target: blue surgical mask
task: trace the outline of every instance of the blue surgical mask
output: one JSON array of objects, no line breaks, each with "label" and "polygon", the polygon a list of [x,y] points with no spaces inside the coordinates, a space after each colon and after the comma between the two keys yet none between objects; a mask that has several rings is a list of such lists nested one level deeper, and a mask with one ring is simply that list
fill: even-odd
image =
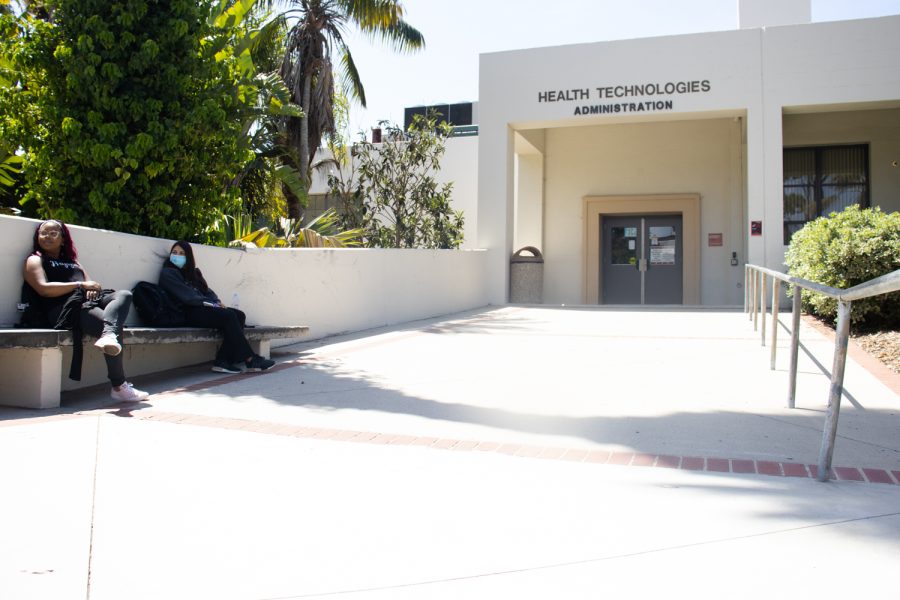
[{"label": "blue surgical mask", "polygon": [[184,267],[186,263],[187,259],[185,255],[181,255],[171,254],[169,258],[170,262],[180,269]]}]

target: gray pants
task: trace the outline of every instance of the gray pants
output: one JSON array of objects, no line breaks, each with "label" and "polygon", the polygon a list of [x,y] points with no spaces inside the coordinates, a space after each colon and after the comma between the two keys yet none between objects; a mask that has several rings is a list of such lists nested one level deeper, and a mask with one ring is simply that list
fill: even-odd
[{"label": "gray pants", "polygon": [[[81,326],[84,333],[97,337],[109,333],[115,335],[119,343],[123,345],[122,331],[129,312],[132,301],[132,293],[127,290],[119,290],[105,297],[98,307],[88,310],[81,310]],[[108,378],[113,386],[120,386],[126,379],[123,363],[124,351],[115,356],[104,355],[107,364]]]}]

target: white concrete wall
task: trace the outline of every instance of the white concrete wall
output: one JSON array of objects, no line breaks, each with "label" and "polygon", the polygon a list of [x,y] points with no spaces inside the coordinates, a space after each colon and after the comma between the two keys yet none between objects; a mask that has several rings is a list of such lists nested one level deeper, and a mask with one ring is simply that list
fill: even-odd
[{"label": "white concrete wall", "polygon": [[517,250],[526,246],[535,246],[543,252],[544,244],[544,225],[543,221],[544,201],[544,190],[543,185],[544,179],[543,162],[545,157],[541,154],[516,154],[515,192],[515,226],[513,247]]},{"label": "white concrete wall", "polygon": [[[309,325],[310,339],[451,313],[489,304],[483,286],[486,253],[479,251],[367,249],[229,249],[194,245],[197,261],[209,283],[227,305],[238,292],[241,311],[247,312],[249,324],[284,325]],[[79,259],[91,277],[110,289],[130,289],[140,279],[155,282],[172,242],[168,240],[69,226],[79,252]],[[7,327],[18,320],[16,309],[21,287],[23,262],[30,251],[37,220],[0,216],[0,270],[7,285],[0,287],[0,323]],[[189,345],[186,357],[176,358],[183,365],[212,359],[211,350]],[[87,364],[84,385],[104,380],[101,361],[95,368]],[[129,374],[136,374],[139,361],[125,355]],[[152,361],[153,348],[136,349],[142,360]],[[177,352],[168,344],[165,353]],[[128,323],[137,323],[133,314]],[[90,373],[100,373],[100,380]]]},{"label": "white concrete wall", "polygon": [[[742,177],[740,166],[733,163],[732,156],[740,151],[740,122],[736,119],[719,119],[552,129],[547,132],[544,302],[574,304],[582,303],[582,275],[584,267],[583,200],[585,196],[618,196],[693,193],[700,193],[701,240],[700,251],[701,303],[705,305],[736,305],[742,302],[743,269],[730,265],[731,251],[743,254],[744,240],[741,235]],[[707,233],[723,233],[723,247],[708,247]]]},{"label": "white concrete wall", "polygon": [[473,136],[449,138],[446,143],[446,151],[441,161],[441,168],[435,179],[440,183],[453,183],[451,203],[454,210],[462,211],[465,217],[464,230],[464,241],[460,249],[478,249],[477,240],[478,200],[477,193],[478,171],[478,136]]}]

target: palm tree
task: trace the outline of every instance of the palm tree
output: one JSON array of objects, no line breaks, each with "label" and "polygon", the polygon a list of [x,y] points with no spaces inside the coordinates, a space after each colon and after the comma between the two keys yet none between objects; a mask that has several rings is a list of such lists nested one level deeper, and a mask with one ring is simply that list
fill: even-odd
[{"label": "palm tree", "polygon": [[[296,18],[296,22],[289,31],[280,73],[291,93],[292,102],[300,106],[305,117],[287,117],[285,131],[287,145],[295,149],[298,162],[295,166],[308,183],[310,179],[310,165],[324,135],[334,133],[333,101],[335,93],[335,55],[340,70],[341,84],[351,98],[366,107],[365,92],[349,48],[344,38],[347,26],[352,25],[371,37],[392,45],[395,50],[402,52],[414,51],[424,47],[424,37],[403,19],[404,10],[399,0],[280,0],[294,7],[284,12],[289,19]],[[285,190],[290,218],[300,218],[300,200],[289,190]],[[278,0],[269,0],[278,5]]]}]

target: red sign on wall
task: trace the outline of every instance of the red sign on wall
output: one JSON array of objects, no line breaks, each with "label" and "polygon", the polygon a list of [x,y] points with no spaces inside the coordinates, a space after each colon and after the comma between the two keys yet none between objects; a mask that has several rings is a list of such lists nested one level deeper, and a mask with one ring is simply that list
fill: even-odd
[{"label": "red sign on wall", "polygon": [[751,221],[751,236],[762,236],[762,221]]},{"label": "red sign on wall", "polygon": [[708,246],[712,247],[715,246],[723,246],[723,233],[708,233]]}]

